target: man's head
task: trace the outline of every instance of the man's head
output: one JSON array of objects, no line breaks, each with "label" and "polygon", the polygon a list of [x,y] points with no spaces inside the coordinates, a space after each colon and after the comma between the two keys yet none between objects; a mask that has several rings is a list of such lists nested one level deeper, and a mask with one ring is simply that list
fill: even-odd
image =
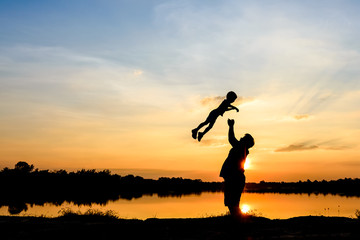
[{"label": "man's head", "polygon": [[250,134],[246,133],[243,138],[243,139],[245,142],[246,146],[248,149],[254,146],[255,142],[254,143],[254,139]]}]

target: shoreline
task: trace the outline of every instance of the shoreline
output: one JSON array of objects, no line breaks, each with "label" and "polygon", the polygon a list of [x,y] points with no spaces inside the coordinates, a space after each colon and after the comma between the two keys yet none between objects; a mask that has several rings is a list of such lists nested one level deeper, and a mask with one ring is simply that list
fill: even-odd
[{"label": "shoreline", "polygon": [[241,219],[236,221],[229,216],[212,217],[202,218],[171,218],[165,219],[149,218],[145,220],[133,219],[119,219],[103,216],[88,216],[68,216],[52,218],[40,217],[30,217],[0,216],[0,225],[1,239],[112,239],[116,238],[137,239],[226,239],[236,237],[240,237],[240,239],[262,239],[266,238],[279,239],[360,239],[360,219],[341,217],[307,216],[302,216],[286,219],[270,219],[248,215],[244,215]]}]

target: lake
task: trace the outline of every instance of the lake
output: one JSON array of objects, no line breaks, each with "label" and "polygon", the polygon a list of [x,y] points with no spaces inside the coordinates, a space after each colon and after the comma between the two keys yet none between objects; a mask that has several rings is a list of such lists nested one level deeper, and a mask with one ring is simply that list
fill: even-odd
[{"label": "lake", "polygon": [[[128,219],[167,218],[195,218],[221,215],[226,213],[227,209],[223,204],[223,192],[217,192],[213,193],[205,192],[198,195],[184,195],[180,197],[160,197],[156,194],[152,195],[146,195],[136,199],[129,200],[123,199],[119,199],[115,201],[109,201],[106,205],[94,204],[87,206],[82,205],[80,206],[66,202],[58,206],[48,203],[42,206],[27,204],[28,209],[15,216],[39,216],[54,217],[58,216],[60,209],[69,208],[75,211],[84,212],[89,209],[98,209],[102,211],[113,210],[119,217]],[[299,216],[311,215],[318,216],[332,216],[355,217],[355,213],[356,209],[360,209],[360,197],[349,197],[336,195],[294,194],[262,193],[244,193],[240,202],[240,206],[244,212],[273,219],[284,219]],[[0,207],[0,215],[10,215],[8,211],[8,207]]]}]

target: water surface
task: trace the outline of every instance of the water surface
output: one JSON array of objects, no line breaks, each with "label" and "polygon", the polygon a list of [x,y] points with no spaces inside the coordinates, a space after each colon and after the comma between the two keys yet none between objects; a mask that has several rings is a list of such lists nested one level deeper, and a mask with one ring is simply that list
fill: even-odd
[{"label": "water surface", "polygon": [[[58,206],[48,203],[42,206],[27,204],[28,209],[16,215],[19,216],[41,216],[54,217],[58,216],[60,209],[69,208],[75,211],[84,212],[89,209],[98,209],[102,211],[113,210],[119,217],[131,219],[134,218],[141,219],[154,218],[193,218],[222,215],[227,213],[227,209],[223,204],[223,192],[210,193],[206,192],[199,195],[184,195],[180,197],[160,197],[155,194],[151,196],[144,196],[140,198],[129,200],[123,199],[119,199],[115,201],[110,201],[106,204],[102,205],[98,204],[91,204],[91,206],[78,205],[66,202]],[[311,215],[318,216],[334,216],[355,217],[355,213],[356,209],[360,209],[360,198],[356,197],[348,197],[336,195],[294,194],[260,193],[244,193],[242,197],[240,205],[243,210],[259,216],[275,219],[284,219],[299,216]],[[0,215],[10,215],[8,211],[8,207],[0,207]]]}]

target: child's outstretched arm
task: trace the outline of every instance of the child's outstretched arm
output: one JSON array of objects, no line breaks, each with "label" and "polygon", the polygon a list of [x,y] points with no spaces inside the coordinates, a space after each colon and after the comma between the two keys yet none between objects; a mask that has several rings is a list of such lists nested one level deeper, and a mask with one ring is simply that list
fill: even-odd
[{"label": "child's outstretched arm", "polygon": [[234,109],[235,110],[238,112],[239,112],[239,109],[237,107],[230,105],[229,104],[229,108],[227,110],[229,111]]}]

